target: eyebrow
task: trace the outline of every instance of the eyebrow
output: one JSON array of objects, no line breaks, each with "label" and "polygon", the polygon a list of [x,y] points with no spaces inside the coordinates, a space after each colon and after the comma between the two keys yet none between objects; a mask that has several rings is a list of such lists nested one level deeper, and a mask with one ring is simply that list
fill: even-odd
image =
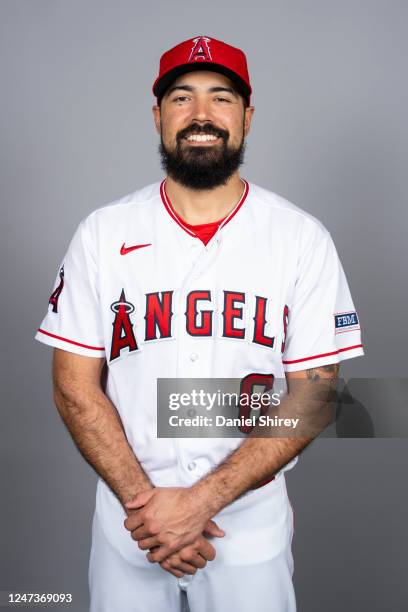
[{"label": "eyebrow", "polygon": [[[238,98],[239,95],[237,91],[231,87],[214,86],[209,88],[207,92],[211,93],[226,92],[231,94],[235,97]],[[185,85],[181,84],[169,88],[164,97],[170,96],[175,90],[181,90],[190,92],[194,92],[196,88],[190,85]]]}]

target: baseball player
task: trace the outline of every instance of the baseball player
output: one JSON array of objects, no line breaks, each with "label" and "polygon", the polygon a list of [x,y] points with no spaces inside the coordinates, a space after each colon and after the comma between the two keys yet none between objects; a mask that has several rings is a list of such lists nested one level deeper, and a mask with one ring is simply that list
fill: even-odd
[{"label": "baseball player", "polygon": [[[54,348],[53,377],[55,403],[81,453],[98,474],[89,574],[92,612],[177,611],[186,598],[191,612],[294,612],[296,608],[292,577],[293,512],[287,496],[284,472],[294,466],[301,451],[312,440],[294,437],[162,438],[157,436],[157,380],[163,378],[241,378],[250,389],[260,384],[270,390],[273,379],[287,379],[289,402],[293,380],[321,380],[329,387],[337,377],[339,361],[363,355],[359,319],[330,233],[317,219],[279,195],[245,180],[239,173],[254,110],[249,100],[252,92],[244,52],[205,35],[182,42],[162,55],[153,93],[158,100],[153,109],[155,126],[160,138],[160,154],[165,177],[89,214],[79,225],[58,270],[46,313],[35,338]],[[101,385],[101,371],[107,365],[107,387]]]}]

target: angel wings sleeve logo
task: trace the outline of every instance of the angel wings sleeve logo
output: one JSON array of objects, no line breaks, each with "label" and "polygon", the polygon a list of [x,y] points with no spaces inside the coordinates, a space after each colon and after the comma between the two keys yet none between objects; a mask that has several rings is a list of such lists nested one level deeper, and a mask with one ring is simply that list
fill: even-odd
[{"label": "angel wings sleeve logo", "polygon": [[64,286],[64,265],[61,266],[59,273],[60,280],[59,284],[55,290],[54,290],[49,299],[49,304],[53,305],[52,306],[52,312],[57,313],[58,311],[58,301],[61,293]]}]

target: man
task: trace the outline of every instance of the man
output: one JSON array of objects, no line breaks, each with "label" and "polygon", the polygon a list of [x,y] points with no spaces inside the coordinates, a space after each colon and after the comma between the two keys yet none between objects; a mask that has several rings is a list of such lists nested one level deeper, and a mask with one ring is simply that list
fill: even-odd
[{"label": "man", "polygon": [[[244,388],[272,390],[273,380],[286,377],[288,393],[281,406],[282,415],[295,409],[312,420],[323,412],[341,360],[363,354],[358,317],[331,236],[319,221],[290,202],[241,178],[239,172],[254,110],[250,103],[251,87],[244,52],[214,39],[200,35],[177,45],[162,56],[153,91],[158,100],[153,109],[165,179],[95,211],[80,223],[60,268],[46,315],[35,338],[54,347],[53,375],[56,405],[81,453],[99,474],[89,573],[92,611],[134,612],[179,610],[183,596],[192,612],[272,612],[293,612],[296,607],[292,582],[293,562],[291,551],[293,519],[283,473],[296,463],[298,454],[315,437],[309,430],[298,436],[259,436],[258,424],[247,438],[161,438],[157,436],[157,379],[218,378],[242,379]],[[101,384],[102,367],[107,364],[106,389]],[[301,394],[296,392],[295,381],[307,383]]]}]

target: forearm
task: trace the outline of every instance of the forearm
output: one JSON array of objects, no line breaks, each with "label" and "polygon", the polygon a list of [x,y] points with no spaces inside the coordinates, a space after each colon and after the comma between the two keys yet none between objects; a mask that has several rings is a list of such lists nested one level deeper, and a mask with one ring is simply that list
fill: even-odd
[{"label": "forearm", "polygon": [[291,382],[292,391],[284,399],[276,411],[277,416],[290,419],[296,416],[300,424],[294,435],[289,433],[287,429],[278,428],[266,429],[257,425],[247,439],[222,463],[213,471],[193,486],[193,492],[207,508],[210,516],[214,515],[241,495],[263,481],[273,476],[307,446],[325,429],[332,419],[337,381],[338,366],[324,366],[323,368],[306,371],[306,378]]},{"label": "forearm", "polygon": [[310,443],[313,439],[261,438],[248,438],[230,457],[215,470],[193,486],[196,495],[208,505],[210,516],[214,516],[223,508],[232,502],[238,497],[269,477],[275,474]]},{"label": "forearm", "polygon": [[[338,366],[324,373],[331,377],[329,381],[319,384],[306,375],[304,380],[289,384],[289,392],[279,405],[275,415],[271,408],[266,416],[277,416],[278,420],[267,420],[267,428],[259,422],[245,441],[212,472],[191,487],[160,488],[142,493],[127,507],[135,509],[135,514],[125,521],[125,527],[132,532],[132,536],[143,550],[159,547],[148,555],[149,561],[160,562],[184,546],[192,543],[208,526],[210,519],[244,492],[275,474],[313,440],[330,421],[332,389]],[[296,427],[296,435],[286,427],[291,426]]]},{"label": "forearm", "polygon": [[55,385],[54,390],[54,399],[59,412],[81,454],[113,491],[123,505],[141,491],[152,487],[150,480],[142,468],[128,442],[120,419],[115,407],[109,399],[97,385],[90,384],[70,389]]}]

